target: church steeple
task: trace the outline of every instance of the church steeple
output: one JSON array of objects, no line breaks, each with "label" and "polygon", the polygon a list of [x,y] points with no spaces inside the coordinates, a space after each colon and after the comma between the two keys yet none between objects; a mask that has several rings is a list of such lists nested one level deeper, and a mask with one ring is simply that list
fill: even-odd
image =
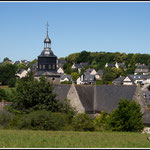
[{"label": "church steeple", "polygon": [[48,35],[48,26],[49,26],[47,21],[47,33],[46,37],[44,41],[44,48],[50,48],[51,41]]}]

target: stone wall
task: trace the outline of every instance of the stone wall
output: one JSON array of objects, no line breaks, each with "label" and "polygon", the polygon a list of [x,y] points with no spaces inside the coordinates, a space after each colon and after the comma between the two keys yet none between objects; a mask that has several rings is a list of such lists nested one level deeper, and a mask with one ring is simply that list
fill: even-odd
[{"label": "stone wall", "polygon": [[85,111],[85,110],[80,100],[75,87],[74,84],[72,84],[67,96],[67,97],[70,101],[71,106],[75,108],[78,113],[84,113]]}]

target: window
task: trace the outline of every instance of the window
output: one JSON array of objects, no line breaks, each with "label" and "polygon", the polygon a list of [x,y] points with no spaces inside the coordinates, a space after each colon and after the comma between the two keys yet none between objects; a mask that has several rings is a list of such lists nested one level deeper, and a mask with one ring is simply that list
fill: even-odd
[{"label": "window", "polygon": [[53,69],[55,69],[55,65],[53,63]]},{"label": "window", "polygon": [[45,65],[43,65],[43,69],[45,69]]},{"label": "window", "polygon": [[49,65],[49,69],[51,69],[51,65]]},{"label": "window", "polygon": [[40,70],[41,69],[41,65],[39,65]]}]

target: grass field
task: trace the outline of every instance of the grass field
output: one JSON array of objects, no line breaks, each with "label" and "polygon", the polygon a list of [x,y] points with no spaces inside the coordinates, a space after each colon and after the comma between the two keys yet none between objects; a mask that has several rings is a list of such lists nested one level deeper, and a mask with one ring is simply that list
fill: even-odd
[{"label": "grass field", "polygon": [[150,141],[147,140],[148,134],[133,133],[121,132],[84,132],[64,131],[38,131],[18,130],[0,130],[0,148],[150,148]]}]

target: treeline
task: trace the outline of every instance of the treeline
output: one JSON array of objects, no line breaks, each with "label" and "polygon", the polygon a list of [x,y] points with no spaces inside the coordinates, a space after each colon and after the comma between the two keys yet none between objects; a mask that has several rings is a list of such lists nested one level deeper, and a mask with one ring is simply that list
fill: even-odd
[{"label": "treeline", "polygon": [[131,53],[127,53],[129,54],[116,52],[115,53],[111,52],[91,52],[83,51],[80,53],[76,53],[68,55],[70,56],[65,57],[65,59],[67,62],[64,67],[65,69],[67,68],[66,65],[68,65],[68,66],[74,63],[89,62],[92,68],[97,69],[95,70],[103,69],[106,63],[114,63],[114,65],[117,61],[119,63],[123,63],[125,64],[127,68],[135,68],[135,65],[136,63],[145,64],[149,66],[150,66],[150,55],[148,54],[143,54],[137,53],[135,54]]}]

